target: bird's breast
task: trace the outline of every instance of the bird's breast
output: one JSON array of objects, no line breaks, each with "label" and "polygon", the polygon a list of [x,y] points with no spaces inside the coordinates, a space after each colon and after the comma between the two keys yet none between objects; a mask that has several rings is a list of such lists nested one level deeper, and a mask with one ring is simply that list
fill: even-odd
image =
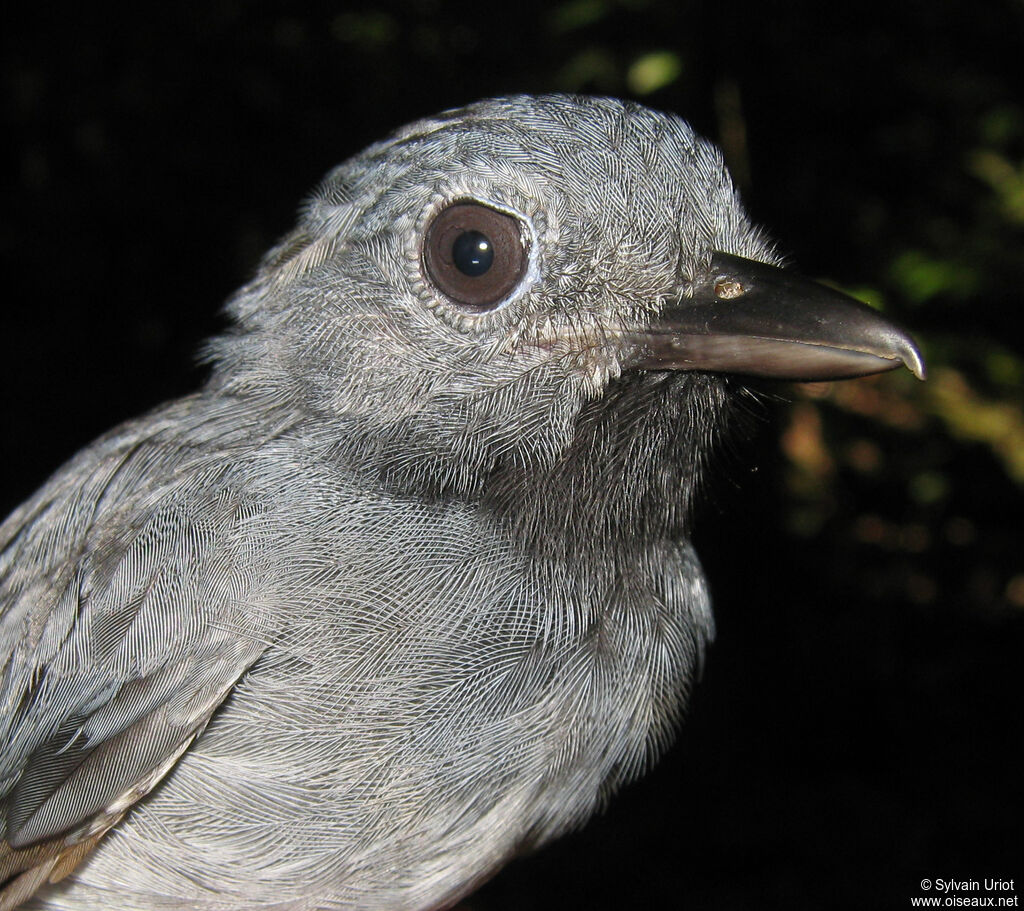
[{"label": "bird's breast", "polygon": [[170,829],[177,845],[171,889],[199,908],[207,887],[257,905],[316,893],[342,895],[355,907],[420,907],[442,899],[477,871],[495,867],[524,844],[542,841],[588,817],[603,794],[640,770],[646,755],[666,740],[708,629],[707,601],[698,565],[689,548],[673,545],[633,556],[626,567],[598,567],[538,560],[517,547],[500,525],[467,505],[428,505],[335,488],[336,509],[323,508],[328,489],[308,493],[334,521],[302,522],[286,514],[301,507],[293,491],[281,524],[296,531],[280,538],[273,557],[282,605],[277,637],[164,786],[116,833],[109,850],[83,874],[99,882],[123,872],[130,859],[117,854],[150,853],[149,863],[131,859],[132,869],[152,870]]}]

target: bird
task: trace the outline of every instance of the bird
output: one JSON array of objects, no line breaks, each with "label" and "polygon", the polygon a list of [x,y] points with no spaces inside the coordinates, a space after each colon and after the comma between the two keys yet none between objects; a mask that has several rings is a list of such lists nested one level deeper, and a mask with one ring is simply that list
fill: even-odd
[{"label": "bird", "polygon": [[719,151],[678,117],[614,98],[520,94],[487,100],[409,124],[332,170],[303,206],[296,227],[265,255],[251,280],[226,303],[230,326],[204,347],[207,378],[199,390],[119,426],[77,453],[0,527],[0,907],[126,911],[374,909],[425,911],[452,906],[513,858],[583,824],[614,792],[646,770],[673,738],[714,629],[707,582],[690,539],[693,507],[749,381],[846,379],[904,366],[923,379],[924,362],[911,336],[871,308],[784,268],[777,247],[746,213]]}]

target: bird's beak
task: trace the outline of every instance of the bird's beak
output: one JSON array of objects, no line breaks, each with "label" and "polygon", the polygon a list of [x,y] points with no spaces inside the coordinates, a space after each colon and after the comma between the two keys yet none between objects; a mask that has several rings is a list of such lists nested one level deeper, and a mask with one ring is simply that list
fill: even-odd
[{"label": "bird's beak", "polygon": [[625,366],[640,369],[692,370],[733,373],[789,380],[828,380],[855,377],[886,371],[903,364],[922,380],[925,374],[924,360],[910,336],[867,306],[836,290],[769,265],[716,251],[708,277],[693,288],[693,294],[670,305],[643,331],[630,336]]}]

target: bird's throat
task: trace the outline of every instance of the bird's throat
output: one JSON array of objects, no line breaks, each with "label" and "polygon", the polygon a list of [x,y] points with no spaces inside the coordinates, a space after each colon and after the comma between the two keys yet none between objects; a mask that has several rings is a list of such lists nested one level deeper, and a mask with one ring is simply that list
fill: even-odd
[{"label": "bird's throat", "polygon": [[685,537],[705,464],[725,423],[728,398],[724,380],[710,375],[636,371],[614,380],[603,396],[585,405],[577,416],[573,441],[547,466],[498,465],[487,483],[481,504],[509,524],[512,534],[529,550],[543,554],[558,553],[565,556]]}]

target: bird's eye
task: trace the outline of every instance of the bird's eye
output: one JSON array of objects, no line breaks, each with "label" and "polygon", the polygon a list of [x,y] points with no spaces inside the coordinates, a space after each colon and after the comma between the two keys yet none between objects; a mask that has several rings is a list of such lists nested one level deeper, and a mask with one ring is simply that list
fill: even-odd
[{"label": "bird's eye", "polygon": [[526,270],[528,255],[519,221],[512,216],[476,202],[458,202],[440,211],[429,224],[425,232],[423,259],[426,275],[437,290],[458,304],[471,309],[484,310],[498,304],[512,292],[521,280]]}]

